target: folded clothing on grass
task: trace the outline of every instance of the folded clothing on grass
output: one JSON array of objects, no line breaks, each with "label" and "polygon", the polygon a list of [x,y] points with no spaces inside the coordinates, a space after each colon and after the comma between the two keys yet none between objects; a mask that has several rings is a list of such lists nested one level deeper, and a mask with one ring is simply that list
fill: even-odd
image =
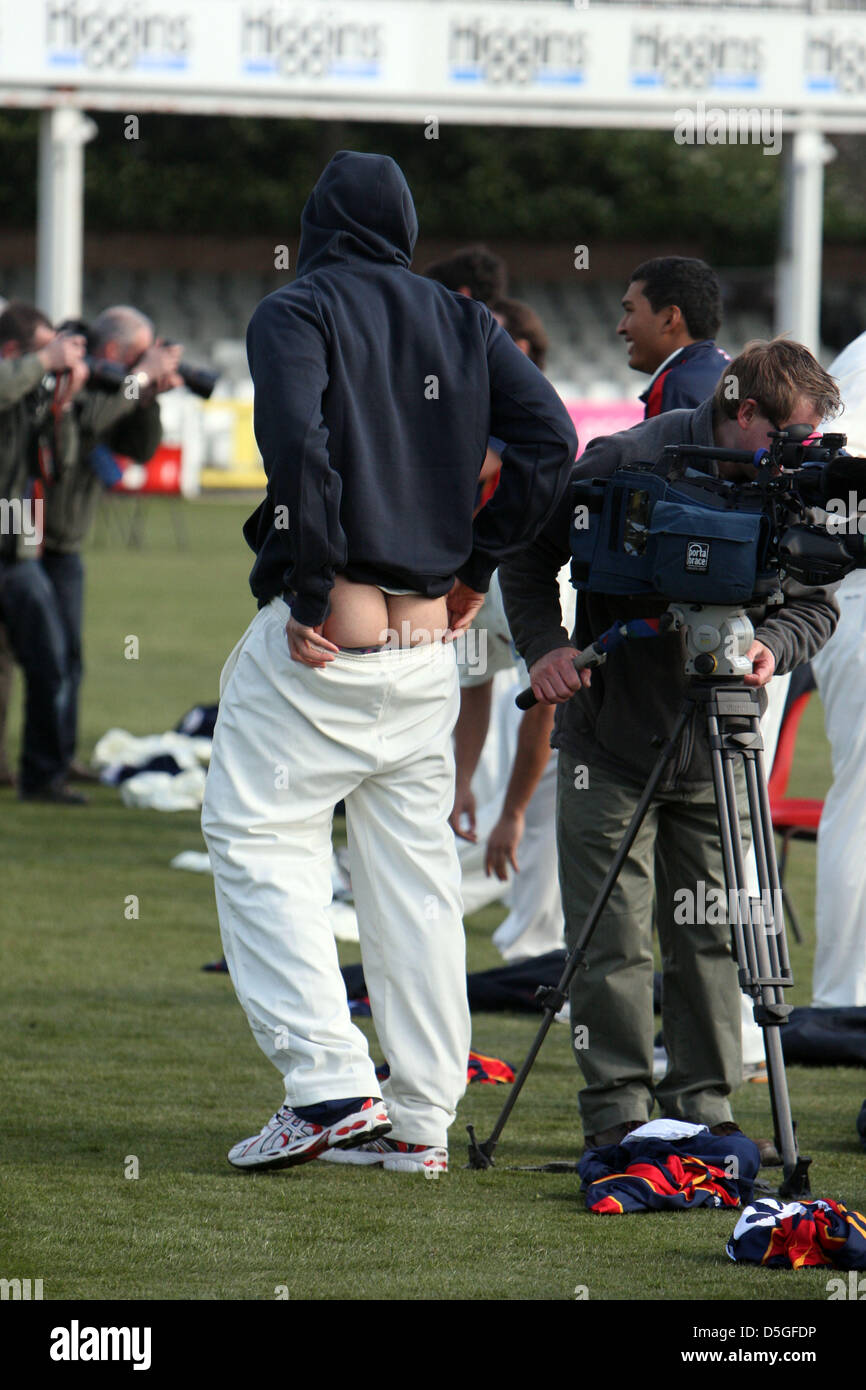
[{"label": "folded clothing on grass", "polygon": [[[565,950],[555,950],[542,956],[480,972],[470,973],[467,977],[468,1000],[471,1011],[526,1011],[537,1013],[542,1007],[534,997],[539,986],[556,986],[562,974],[566,958]],[[366,994],[362,965],[356,965],[342,968],[350,1002]]]},{"label": "folded clothing on grass", "polygon": [[96,745],[91,760],[104,784],[120,786],[122,799],[126,805],[164,811],[196,809],[202,804],[204,789],[204,771],[210,759],[217,706],[196,706],[185,714],[175,729],[158,734],[139,736],[117,728],[109,729]]},{"label": "folded clothing on grass", "polygon": [[785,1062],[809,1065],[843,1065],[866,1066],[866,1006],[827,1008],[801,1007],[793,1009],[787,1023],[780,1031]]},{"label": "folded clothing on grass", "polygon": [[120,783],[120,795],[124,805],[141,809],[149,809],[169,812],[198,810],[202,804],[205,782],[205,770],[201,767],[193,767],[173,775],[166,772],[140,772]]}]

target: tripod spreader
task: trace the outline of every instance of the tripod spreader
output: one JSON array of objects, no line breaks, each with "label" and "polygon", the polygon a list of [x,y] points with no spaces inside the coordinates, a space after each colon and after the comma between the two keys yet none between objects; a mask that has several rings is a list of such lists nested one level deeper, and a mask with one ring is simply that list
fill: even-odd
[{"label": "tripod spreader", "polygon": [[[543,1008],[551,1008],[558,1014],[565,1006],[568,1001],[568,996],[565,992],[554,986],[540,986],[536,991],[534,997]],[[584,960],[582,968],[587,968]]]}]

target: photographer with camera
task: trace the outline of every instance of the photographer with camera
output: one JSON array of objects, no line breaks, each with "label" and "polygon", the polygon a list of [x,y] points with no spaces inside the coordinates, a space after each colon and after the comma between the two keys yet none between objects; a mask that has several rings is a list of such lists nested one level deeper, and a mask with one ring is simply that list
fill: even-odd
[{"label": "photographer with camera", "polygon": [[55,480],[45,497],[45,545],[41,563],[53,590],[64,637],[64,672],[68,688],[62,722],[62,751],[71,780],[95,780],[95,775],[74,761],[78,719],[78,695],[82,674],[82,627],[84,574],[81,549],[92,523],[102,489],[122,476],[119,467],[107,474],[98,445],[144,464],[153,456],[162,438],[158,395],[184,383],[178,371],[183,348],[155,341],[153,323],[143,314],[130,306],[115,306],[102,311],[88,332],[89,377],[86,390],[79,396],[74,415],[75,428],[67,442]]},{"label": "photographer with camera", "polygon": [[3,505],[0,532],[0,612],[13,656],[23,670],[25,682],[25,715],[18,786],[21,799],[47,799],[71,805],[81,800],[65,786],[65,762],[61,748],[60,713],[65,695],[63,636],[51,587],[37,560],[43,532],[42,500],[34,494],[38,479],[47,484],[74,437],[74,404],[89,374],[84,363],[84,340],[80,335],[58,336],[47,317],[33,305],[13,300],[0,316],[0,501]]},{"label": "photographer with camera", "polygon": [[[735,1132],[728,1095],[742,1080],[739,991],[725,915],[702,909],[710,889],[726,893],[707,733],[695,712],[660,784],[588,948],[586,969],[575,972],[570,993],[576,1059],[586,1082],[579,1099],[587,1148],[614,1144],[648,1119],[657,1100],[665,1117],[704,1124],[717,1134]],[[510,629],[529,670],[536,699],[558,706],[552,743],[559,750],[557,824],[560,876],[569,950],[573,946],[665,739],[670,735],[687,688],[683,633],[670,630],[648,641],[621,644],[602,668],[575,671],[573,656],[619,620],[660,617],[669,600],[581,592],[573,638],[563,630],[556,575],[569,556],[574,498],[567,495],[534,543],[499,569]],[[612,436],[593,440],[572,473],[573,481],[609,478],[620,465],[659,462],[666,445],[693,445],[753,451],[770,447],[772,432],[798,422],[815,430],[841,408],[837,386],[804,346],[782,340],[749,344],[717,384],[714,396],[694,410],[674,410]],[[756,635],[747,655],[753,666],[744,683],[757,687],[813,656],[829,638],[839,617],[832,593],[784,579],[782,604],[746,607]],[[655,897],[663,971],[663,1028],[668,1056],[667,1072],[653,1084],[652,923]],[[718,476],[736,481],[756,474],[748,463],[717,463]],[[673,906],[685,889],[697,911]]]}]

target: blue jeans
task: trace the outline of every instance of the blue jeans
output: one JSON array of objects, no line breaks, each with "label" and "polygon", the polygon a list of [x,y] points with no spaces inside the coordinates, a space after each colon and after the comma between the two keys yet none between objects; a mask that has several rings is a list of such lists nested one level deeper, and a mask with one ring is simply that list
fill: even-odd
[{"label": "blue jeans", "polygon": [[65,641],[54,590],[37,560],[25,560],[14,563],[0,561],[0,603],[12,652],[25,677],[25,714],[21,754],[19,787],[22,795],[39,791],[63,780],[67,768],[61,729],[66,704]]},{"label": "blue jeans", "polygon": [[79,691],[83,672],[82,657],[83,592],[84,572],[81,556],[77,553],[67,554],[45,551],[40,562],[53,588],[57,615],[63,632],[64,646],[65,703],[61,719],[61,749],[67,766],[73,760],[77,743]]}]

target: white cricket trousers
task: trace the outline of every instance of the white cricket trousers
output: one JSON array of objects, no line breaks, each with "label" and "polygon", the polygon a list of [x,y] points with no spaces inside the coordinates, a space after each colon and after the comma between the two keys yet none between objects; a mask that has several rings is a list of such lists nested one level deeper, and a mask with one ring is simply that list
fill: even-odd
[{"label": "white cricket trousers", "polygon": [[526,809],[525,830],[517,854],[520,872],[514,875],[510,912],[493,934],[493,943],[507,962],[514,962],[566,948],[564,933],[564,917],[558,875],[558,859],[555,833],[556,813],[557,757],[551,756]]},{"label": "white cricket trousers", "polygon": [[825,726],[832,753],[833,783],[825,799],[817,837],[816,912],[816,948],[813,972],[813,1006],[822,1008],[866,1006],[866,763],[866,572],[858,570],[845,578],[836,594],[842,613],[835,632],[811,662],[824,708]]},{"label": "white cricket trousers", "polygon": [[[454,764],[451,737],[460,703],[454,648],[442,642],[369,654],[342,654],[320,671],[291,660],[285,630],[290,608],[277,597],[260,611],[222,669],[220,703],[201,821],[211,859],[225,957],[237,994],[260,1048],[284,1077],[288,1105],[303,1105],[358,1096],[382,1096],[388,1105],[393,1137],[411,1143],[442,1146],[465,1087],[470,1034],[459,867],[448,818],[454,802]],[[331,832],[334,806],[344,799],[363,964],[378,1040],[392,1073],[380,1086],[363,1035],[351,1021],[334,938],[325,910],[331,899]]]}]

